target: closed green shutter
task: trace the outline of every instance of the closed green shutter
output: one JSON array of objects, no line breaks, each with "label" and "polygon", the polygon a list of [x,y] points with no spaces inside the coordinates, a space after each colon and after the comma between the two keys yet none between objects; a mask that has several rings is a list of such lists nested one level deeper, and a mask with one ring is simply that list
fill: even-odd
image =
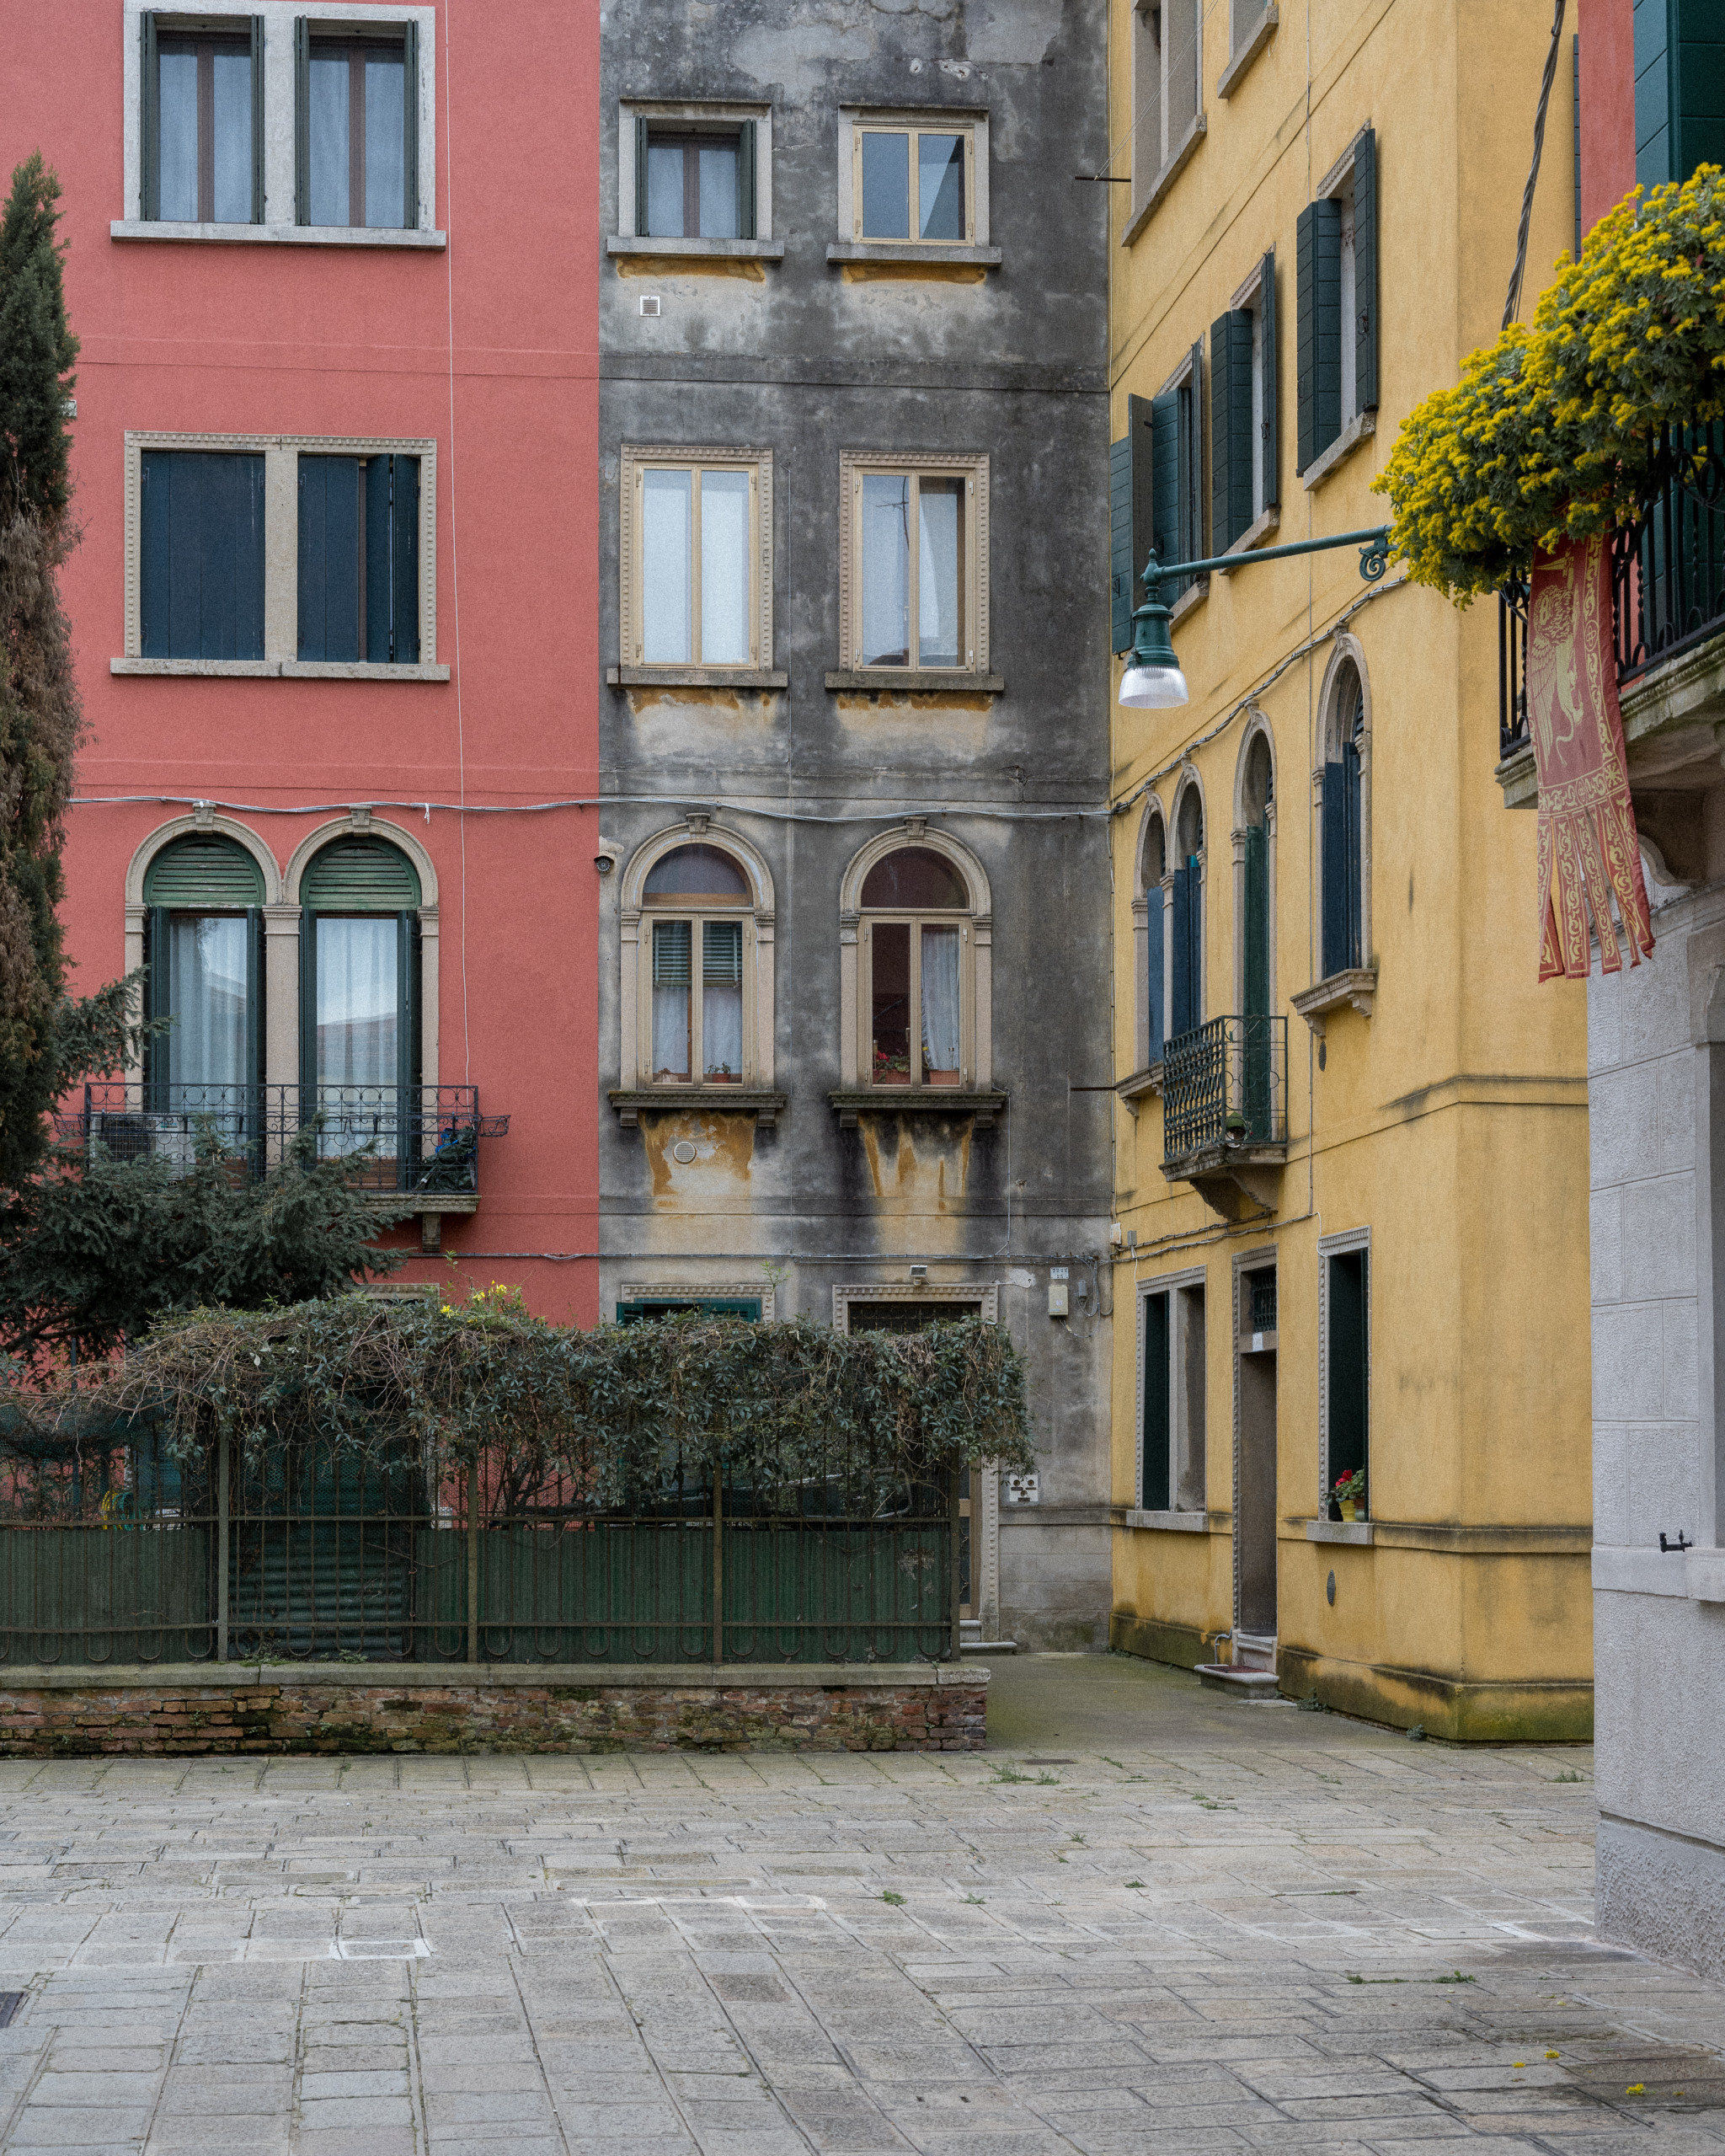
[{"label": "closed green shutter", "polygon": [[1265,826],[1257,823],[1246,828],[1244,853],[1243,988],[1245,1014],[1250,1017],[1267,1014],[1269,1008],[1269,920],[1267,832]]},{"label": "closed green shutter", "polygon": [[[397,1038],[398,1082],[404,1095],[414,1094],[420,1080],[420,982],[421,928],[417,910],[404,910],[398,915],[398,992],[399,1001]],[[415,1107],[413,1099],[404,1099],[402,1107],[401,1156],[404,1165],[414,1148]]]},{"label": "closed green shutter", "polygon": [[251,145],[252,182],[251,222],[257,224],[264,223],[265,209],[264,142],[265,23],[264,18],[249,18],[252,104],[252,142]]},{"label": "closed green shutter", "polygon": [[1725,163],[1725,20],[1715,0],[1636,0],[1633,14],[1637,181],[1644,186],[1687,179],[1699,164]]},{"label": "closed green shutter", "polygon": [[404,195],[403,223],[405,228],[414,229],[419,223],[419,26],[410,19],[403,26],[403,156]]},{"label": "closed green shutter", "polygon": [[1252,523],[1252,314],[1235,309],[1217,318],[1210,332],[1212,400],[1211,418],[1211,541],[1218,553],[1226,552]]},{"label": "closed green shutter", "polygon": [[1265,510],[1279,506],[1279,340],[1274,253],[1273,249],[1265,254],[1261,269],[1259,311],[1263,460],[1263,500]]},{"label": "closed green shutter", "polygon": [[264,657],[264,457],[260,454],[145,450],[141,457],[141,655],[149,657],[260,660]]},{"label": "closed green shutter", "polygon": [[1202,897],[1199,864],[1195,855],[1175,870],[1172,880],[1172,1008],[1168,1022],[1169,1037],[1177,1038],[1202,1024],[1201,1003],[1202,977]]},{"label": "closed green shutter", "polygon": [[298,527],[297,542],[297,657],[305,661],[353,661],[360,656],[357,559],[360,461],[355,457],[301,455],[297,461]]},{"label": "closed green shutter", "polygon": [[303,227],[310,224],[310,23],[306,18],[297,18],[293,23],[294,67],[295,223]]},{"label": "closed green shutter", "polygon": [[159,221],[159,174],[160,89],[156,16],[147,11],[140,17],[141,38],[140,131],[141,165],[140,218],[145,221]]},{"label": "closed green shutter", "polygon": [[1379,403],[1378,200],[1375,131],[1369,127],[1363,131],[1356,145],[1354,166],[1354,323],[1342,325],[1342,333],[1354,339],[1355,405],[1358,412],[1375,409]]},{"label": "closed green shutter", "polygon": [[1148,399],[1127,398],[1127,433],[1109,447],[1109,488],[1111,593],[1111,649],[1117,653],[1129,650],[1133,640],[1132,614],[1143,600],[1142,572],[1155,542],[1152,506],[1152,444],[1151,408]]},{"label": "closed green shutter", "polygon": [[254,857],[235,840],[222,835],[191,836],[177,840],[154,856],[147,871],[142,891],[146,906],[184,911],[215,912],[250,908],[262,905],[264,895],[262,875]]},{"label": "closed green shutter", "polygon": [[419,659],[419,459],[406,455],[370,459],[367,475],[366,657],[374,663],[415,664]]},{"label": "closed green shutter", "polygon": [[261,1083],[264,1078],[265,1040],[266,950],[264,915],[260,907],[254,906],[247,910],[247,937],[246,1073],[249,1083]]},{"label": "closed green shutter", "polygon": [[1204,394],[1205,377],[1204,345],[1201,338],[1190,348],[1188,378],[1181,391],[1183,430],[1181,478],[1182,538],[1189,560],[1206,554],[1204,476],[1206,469]]},{"label": "closed green shutter", "polygon": [[750,240],[757,237],[756,169],[757,145],[757,122],[748,120],[739,127],[737,153],[737,198],[736,217],[738,238]]},{"label": "closed green shutter", "polygon": [[650,236],[649,210],[649,124],[645,118],[637,118],[635,124],[635,209],[634,232],[636,236]]},{"label": "closed green shutter", "polygon": [[300,1122],[309,1125],[316,1113],[318,1072],[318,1017],[317,915],[308,906],[302,908],[298,950],[300,1041]]},{"label": "closed green shutter", "polygon": [[1341,206],[1334,199],[1326,198],[1311,203],[1300,212],[1296,227],[1296,310],[1298,436],[1297,473],[1305,472],[1339,435],[1341,383],[1339,335]]},{"label": "closed green shutter", "polygon": [[[152,1025],[168,1019],[173,1011],[169,976],[169,915],[166,907],[157,905],[151,907],[146,919],[144,1018]],[[159,1109],[165,1105],[168,1059],[168,1041],[166,1032],[150,1032],[145,1040],[146,1108]]]},{"label": "closed green shutter", "polygon": [[302,904],[308,912],[358,914],[399,912],[420,905],[420,889],[415,869],[403,851],[382,838],[357,834],[334,840],[317,853],[305,872],[302,887]]},{"label": "closed green shutter", "polygon": [[[1181,531],[1181,484],[1183,453],[1180,392],[1170,391],[1151,400],[1152,527],[1154,547],[1160,563],[1171,564],[1184,559]],[[1184,591],[1188,580],[1163,578],[1161,594],[1164,602],[1172,605]]]},{"label": "closed green shutter", "polygon": [[1155,1065],[1162,1060],[1165,1044],[1165,987],[1164,962],[1166,923],[1163,889],[1159,883],[1151,885],[1146,892],[1146,976],[1145,983],[1147,1019],[1146,1065]]},{"label": "closed green shutter", "polygon": [[1144,1298],[1143,1394],[1141,1440],[1140,1506],[1146,1511],[1167,1511],[1171,1506],[1171,1297],[1167,1292]]}]

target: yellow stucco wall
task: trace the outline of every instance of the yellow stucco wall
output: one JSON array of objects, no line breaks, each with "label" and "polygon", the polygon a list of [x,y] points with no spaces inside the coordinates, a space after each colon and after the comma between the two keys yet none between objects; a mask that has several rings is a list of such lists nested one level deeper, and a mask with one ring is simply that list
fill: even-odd
[{"label": "yellow stucco wall", "polygon": [[[1181,710],[1114,712],[1116,1076],[1135,1069],[1135,918],[1147,783],[1168,816],[1184,768],[1196,773],[1204,808],[1204,1017],[1241,1009],[1235,838],[1248,699],[1274,737],[1272,1010],[1288,1014],[1288,1152],[1271,1222],[1229,1228],[1188,1185],[1164,1180],[1161,1098],[1116,1105],[1117,1221],[1137,1245],[1114,1265],[1114,1466],[1116,1643],[1189,1662],[1234,1624],[1235,1276],[1242,1256],[1273,1252],[1279,1276],[1275,1371],[1278,1660],[1284,1690],[1451,1735],[1578,1734],[1590,1717],[1589,1445],[1584,996],[1579,983],[1536,983],[1535,818],[1505,811],[1496,783],[1497,611],[1458,613],[1432,592],[1363,582],[1353,548],[1216,575],[1172,625],[1192,697]],[[1220,313],[1268,248],[1278,262],[1280,522],[1267,544],[1376,524],[1388,509],[1370,490],[1408,409],[1498,329],[1511,265],[1551,12],[1546,0],[1283,0],[1277,28],[1224,99],[1229,7],[1207,8],[1199,83],[1206,131],[1164,196],[1110,254],[1114,434],[1125,431],[1127,395],[1153,396]],[[1380,398],[1375,431],[1311,490],[1297,477],[1295,221],[1316,184],[1367,123],[1375,130],[1379,189]],[[1373,1009],[1329,1013],[1321,1043],[1288,1002],[1321,977],[1315,885],[1322,691],[1347,611],[1368,698],[1366,962],[1378,971]],[[1124,1524],[1137,1500],[1141,1288],[1201,1265],[1205,1277],[1208,1524],[1195,1533]],[[1370,1228],[1370,1543],[1309,1540],[1306,1523],[1320,1515],[1319,1237]],[[1572,105],[1565,37],[1535,206],[1523,313],[1573,233]],[[1129,173],[1134,140],[1130,0],[1111,0],[1111,172]],[[1117,243],[1145,190],[1108,188]]]}]

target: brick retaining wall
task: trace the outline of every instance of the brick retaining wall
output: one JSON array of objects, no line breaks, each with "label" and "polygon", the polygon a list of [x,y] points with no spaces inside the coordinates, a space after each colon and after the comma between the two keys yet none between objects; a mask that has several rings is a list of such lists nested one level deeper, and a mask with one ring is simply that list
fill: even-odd
[{"label": "brick retaining wall", "polygon": [[402,1665],[383,1669],[326,1664],[7,1671],[0,1695],[0,1757],[257,1754],[789,1750],[909,1751],[980,1749],[985,1740],[986,1669],[921,1666],[726,1671],[719,1683],[697,1668],[490,1667],[478,1674],[464,1665]]}]

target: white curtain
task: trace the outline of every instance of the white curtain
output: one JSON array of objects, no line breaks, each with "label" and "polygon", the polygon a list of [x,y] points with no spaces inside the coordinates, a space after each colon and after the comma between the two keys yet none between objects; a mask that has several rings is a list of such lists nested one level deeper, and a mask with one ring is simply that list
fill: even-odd
[{"label": "white curtain", "polygon": [[702,1062],[705,1078],[740,1079],[743,1067],[741,923],[707,922],[703,929]]},{"label": "white curtain", "polygon": [[923,479],[919,489],[920,564],[918,597],[918,664],[926,666],[957,666],[962,661],[962,584],[960,555],[962,491],[964,482],[958,479]]},{"label": "white curtain", "polygon": [[691,923],[683,921],[655,923],[653,937],[653,1078],[687,1080],[690,1077]]},{"label": "white curtain", "polygon": [[643,475],[642,593],[643,657],[646,663],[687,664],[691,657],[691,594],[692,473],[689,469],[648,468]]},{"label": "white curtain", "polygon": [[701,664],[709,666],[745,664],[750,656],[750,475],[746,471],[709,470],[702,473],[701,516]]},{"label": "white curtain", "polygon": [[955,927],[925,927],[921,932],[921,1022],[924,1063],[930,1083],[938,1075],[955,1083],[960,1065],[959,978],[959,929]]},{"label": "white curtain", "polygon": [[310,180],[309,217],[312,225],[348,227],[354,222],[350,212],[350,58],[345,48],[325,54],[312,53],[308,65]]},{"label": "white curtain", "polygon": [[401,227],[404,222],[404,120],[405,70],[403,56],[368,54],[365,69],[366,226],[373,227]]},{"label": "white curtain", "polygon": [[320,917],[316,920],[317,1072],[325,1123],[320,1148],[327,1153],[343,1153],[374,1141],[381,1155],[393,1158],[400,998],[398,962],[398,925],[393,915],[351,918]]},{"label": "white curtain", "polygon": [[862,649],[858,655],[861,665],[909,665],[909,554],[910,480],[904,477],[866,474],[862,483]]},{"label": "white curtain", "polygon": [[243,1121],[243,1102],[232,1089],[250,1078],[246,1061],[248,982],[246,920],[238,916],[174,916],[169,923],[168,977],[174,1024],[167,1041],[171,1111],[195,1118],[209,1114],[230,1144]]}]

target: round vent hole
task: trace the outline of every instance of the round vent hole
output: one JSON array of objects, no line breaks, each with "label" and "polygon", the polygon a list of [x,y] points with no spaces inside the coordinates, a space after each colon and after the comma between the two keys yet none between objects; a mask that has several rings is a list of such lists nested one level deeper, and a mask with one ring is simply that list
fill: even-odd
[{"label": "round vent hole", "polygon": [[686,1140],[676,1143],[672,1148],[672,1158],[680,1164],[687,1164],[694,1162],[697,1158],[697,1146],[693,1143]]}]

